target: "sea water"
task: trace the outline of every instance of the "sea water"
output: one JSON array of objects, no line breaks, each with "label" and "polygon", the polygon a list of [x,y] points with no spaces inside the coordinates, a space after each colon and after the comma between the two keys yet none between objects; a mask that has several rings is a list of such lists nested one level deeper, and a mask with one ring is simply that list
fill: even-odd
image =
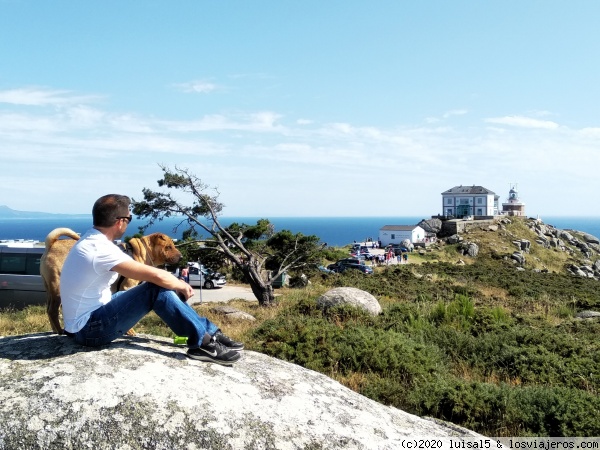
[{"label": "sea water", "polygon": [[[385,217],[275,217],[267,218],[274,226],[276,231],[288,230],[293,233],[318,236],[320,241],[331,246],[342,246],[355,242],[362,242],[370,239],[377,240],[380,228],[386,225],[415,225],[427,217],[407,216]],[[66,227],[78,233],[83,233],[92,226],[91,216],[75,216],[65,215],[61,217],[26,219],[18,218],[0,219],[0,239],[31,239],[43,241],[48,233],[55,228]],[[573,229],[600,237],[600,217],[540,217],[543,222],[561,229]],[[186,226],[180,223],[182,219],[168,218],[155,224],[144,233],[162,232],[176,239],[181,239]],[[224,217],[219,219],[222,225],[227,226],[234,222],[254,225],[261,217]],[[145,225],[145,221],[134,219],[128,227],[126,235],[133,235],[138,231],[138,227]],[[202,237],[208,237],[208,233],[200,231]]]}]

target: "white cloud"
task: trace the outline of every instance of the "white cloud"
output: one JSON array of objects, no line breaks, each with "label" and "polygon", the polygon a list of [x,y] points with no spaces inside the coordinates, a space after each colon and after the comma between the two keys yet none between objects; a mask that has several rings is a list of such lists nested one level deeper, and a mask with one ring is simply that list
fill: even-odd
[{"label": "white cloud", "polygon": [[207,81],[197,80],[188,82],[174,84],[174,87],[183,92],[188,93],[198,93],[203,94],[210,93],[218,89],[218,85]]},{"label": "white cloud", "polygon": [[254,131],[258,132],[273,131],[277,130],[281,131],[284,129],[276,123],[283,117],[277,113],[266,111],[261,112],[224,115],[226,114],[216,114],[206,115],[199,119],[188,121],[167,121],[157,122],[157,125],[163,127],[165,131],[190,133],[197,132],[220,131]]},{"label": "white cloud", "polygon": [[454,116],[460,116],[465,115],[469,112],[467,110],[463,109],[454,109],[456,110],[451,110],[443,114],[443,118],[446,118],[444,119]]},{"label": "white cloud", "polygon": [[35,87],[22,88],[0,91],[0,103],[4,103],[16,105],[35,106],[64,105],[68,104],[85,103],[98,99],[98,96],[81,96],[73,95],[69,90],[53,90]]},{"label": "white cloud", "polygon": [[600,138],[600,127],[591,127],[587,128],[584,128],[580,130],[580,134],[584,136],[595,138]]},{"label": "white cloud", "polygon": [[[15,192],[12,188],[0,192],[0,202],[18,209],[45,210],[38,205],[50,205],[48,212],[77,212],[89,209],[90,199],[105,185],[134,196],[144,187],[155,187],[160,173],[157,163],[188,167],[210,185],[217,186],[227,197],[228,215],[356,215],[356,205],[368,204],[370,215],[415,214],[435,214],[439,207],[439,192],[458,184],[481,184],[501,194],[510,181],[523,185],[523,198],[538,198],[535,210],[547,215],[556,200],[545,200],[543,193],[559,180],[567,180],[587,192],[598,188],[595,173],[600,126],[575,130],[547,121],[518,116],[492,118],[485,121],[489,126],[452,127],[433,125],[387,127],[365,126],[349,122],[325,123],[286,117],[272,110],[209,114],[194,120],[172,120],[168,117],[145,116],[134,112],[116,112],[79,103],[70,104],[65,99],[84,98],[70,93],[46,90],[30,96],[30,103],[39,109],[5,105],[0,112],[0,148],[9,149],[0,154],[0,166],[9,168],[3,174],[3,185],[21,189],[27,184],[30,193],[14,204]],[[293,208],[285,202],[254,202],[270,196],[275,185],[279,196],[297,198]],[[461,109],[437,115],[443,117],[464,114]],[[314,202],[325,192],[332,201]],[[61,205],[55,199],[70,198]],[[55,108],[45,108],[53,99]],[[576,215],[578,206],[569,204]]]},{"label": "white cloud", "polygon": [[441,118],[437,117],[428,117],[425,119],[425,123],[429,124],[433,124],[450,118],[456,116],[462,116],[468,114],[468,110],[464,109],[455,109],[446,112],[442,114]]},{"label": "white cloud", "polygon": [[528,117],[520,116],[504,116],[506,117],[490,118],[484,119],[485,122],[495,124],[508,125],[518,127],[529,128],[552,129],[558,128],[558,124],[552,121],[541,120]]}]

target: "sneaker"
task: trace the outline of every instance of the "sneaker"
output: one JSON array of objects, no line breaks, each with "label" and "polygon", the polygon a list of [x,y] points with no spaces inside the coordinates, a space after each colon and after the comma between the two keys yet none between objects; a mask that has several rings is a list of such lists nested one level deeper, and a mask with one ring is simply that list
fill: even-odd
[{"label": "sneaker", "polygon": [[238,342],[233,340],[229,337],[225,335],[219,330],[212,336],[216,341],[222,345],[232,350],[239,351],[244,349],[244,345],[242,342]]},{"label": "sneaker", "polygon": [[213,338],[208,343],[197,348],[190,348],[187,352],[187,356],[193,359],[207,362],[211,362],[223,365],[230,366],[241,358],[241,355],[236,351],[229,349],[218,342]]}]

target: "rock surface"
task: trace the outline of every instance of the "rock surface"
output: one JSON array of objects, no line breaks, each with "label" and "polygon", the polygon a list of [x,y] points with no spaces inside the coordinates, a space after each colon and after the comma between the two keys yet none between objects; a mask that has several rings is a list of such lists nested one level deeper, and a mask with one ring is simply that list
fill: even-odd
[{"label": "rock surface", "polygon": [[187,359],[184,347],[175,346],[170,339],[144,335],[120,339],[108,346],[92,349],[78,346],[68,337],[43,333],[0,338],[0,449],[162,449],[397,449],[402,439],[412,436],[478,438],[477,434],[453,425],[425,419],[380,404],[350,390],[326,376],[256,352],[246,351],[242,360],[231,368]]}]

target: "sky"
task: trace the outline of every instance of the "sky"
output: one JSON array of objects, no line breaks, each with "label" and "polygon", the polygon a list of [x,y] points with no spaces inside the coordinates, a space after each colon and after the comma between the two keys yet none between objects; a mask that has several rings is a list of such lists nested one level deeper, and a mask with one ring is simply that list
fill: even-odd
[{"label": "sky", "polygon": [[600,167],[600,2],[593,0],[454,0],[420,1],[292,0],[66,1],[0,0],[0,204],[17,210],[80,214],[90,213],[93,202],[106,193],[121,193],[141,201],[144,187],[160,191],[161,166],[185,168],[218,192],[226,216],[276,217],[313,216],[426,216],[442,213],[442,192],[459,185],[481,185],[507,200],[509,188],[515,184],[530,216],[599,216]]}]

